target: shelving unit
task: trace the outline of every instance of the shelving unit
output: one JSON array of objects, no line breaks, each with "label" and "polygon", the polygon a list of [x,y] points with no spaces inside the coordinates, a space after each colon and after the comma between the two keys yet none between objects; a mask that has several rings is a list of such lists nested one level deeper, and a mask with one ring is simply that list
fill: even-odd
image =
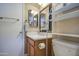
[{"label": "shelving unit", "polygon": [[[55,13],[51,16],[55,18],[52,19],[53,23],[52,21],[53,25],[52,23],[53,26],[52,27],[53,31],[52,29],[52,35],[59,36],[57,37],[61,36],[62,37],[67,36],[64,38],[68,37],[70,37],[79,38],[79,7],[79,3],[69,3],[71,4],[66,4],[65,7],[63,3],[63,7],[57,10],[55,8],[53,12]],[[75,9],[76,7],[77,9]],[[72,13],[71,11],[72,9]],[[56,7],[56,6],[55,5],[55,7]],[[69,12],[69,10],[70,10],[70,11]],[[67,13],[67,11],[68,11],[68,12]],[[67,38],[67,39],[68,39],[69,38]],[[78,7],[78,8],[77,8],[77,7]]]},{"label": "shelving unit", "polygon": [[55,21],[56,23],[56,21],[60,21],[70,19],[71,20],[73,18],[79,18],[79,10],[65,14],[61,16],[58,16]]},{"label": "shelving unit", "polygon": [[79,38],[79,35],[75,34],[69,34],[57,33],[52,33],[52,35],[64,36],[72,37]]},{"label": "shelving unit", "polygon": [[66,4],[65,7],[63,3],[63,7],[55,11],[55,15],[56,14],[69,10],[72,9],[76,7],[79,7],[79,3],[68,3],[70,4]]}]

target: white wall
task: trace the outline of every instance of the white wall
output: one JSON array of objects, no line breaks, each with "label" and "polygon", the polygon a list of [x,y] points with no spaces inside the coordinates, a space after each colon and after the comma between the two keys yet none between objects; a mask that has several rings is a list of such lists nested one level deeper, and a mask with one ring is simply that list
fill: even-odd
[{"label": "white wall", "polygon": [[4,17],[17,18],[21,20],[15,23],[6,23],[0,22],[0,55],[23,55],[23,39],[21,34],[20,37],[17,38],[18,35],[21,30],[22,32],[22,4],[11,4],[7,3],[9,4],[5,3],[4,4],[0,4],[0,17]]}]

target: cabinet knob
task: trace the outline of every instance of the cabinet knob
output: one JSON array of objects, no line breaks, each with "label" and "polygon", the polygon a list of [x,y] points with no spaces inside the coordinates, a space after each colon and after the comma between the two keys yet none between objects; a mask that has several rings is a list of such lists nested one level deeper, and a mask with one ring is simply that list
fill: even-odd
[{"label": "cabinet knob", "polygon": [[44,49],[45,47],[45,43],[39,43],[38,48],[40,49]]}]

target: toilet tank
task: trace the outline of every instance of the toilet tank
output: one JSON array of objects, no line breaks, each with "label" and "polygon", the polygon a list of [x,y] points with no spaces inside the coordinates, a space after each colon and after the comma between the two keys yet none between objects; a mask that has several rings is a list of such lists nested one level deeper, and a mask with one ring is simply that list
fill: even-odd
[{"label": "toilet tank", "polygon": [[53,44],[52,42],[53,46],[53,49],[56,56],[79,56],[79,43],[66,40],[62,39],[54,39],[52,40]]}]

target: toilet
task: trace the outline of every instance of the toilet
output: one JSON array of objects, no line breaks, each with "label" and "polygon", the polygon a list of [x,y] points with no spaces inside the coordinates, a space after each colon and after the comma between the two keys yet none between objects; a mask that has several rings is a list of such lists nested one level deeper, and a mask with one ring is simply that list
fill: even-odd
[{"label": "toilet", "polygon": [[79,56],[79,43],[74,42],[62,39],[53,39],[52,41],[53,43],[52,44],[55,56]]}]

